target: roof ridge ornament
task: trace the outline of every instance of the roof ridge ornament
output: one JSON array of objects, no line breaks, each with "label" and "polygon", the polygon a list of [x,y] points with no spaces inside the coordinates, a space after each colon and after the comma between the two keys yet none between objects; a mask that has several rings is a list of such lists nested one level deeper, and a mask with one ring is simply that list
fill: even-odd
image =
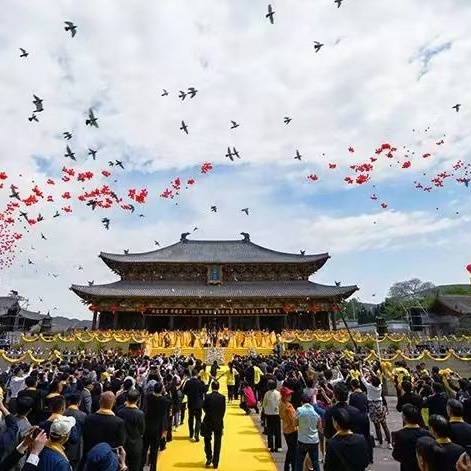
[{"label": "roof ridge ornament", "polygon": [[189,234],[190,236],[190,232],[186,232],[181,234],[181,239],[179,240],[183,243],[189,242],[187,238]]},{"label": "roof ridge ornament", "polygon": [[250,234],[249,234],[245,232],[243,232],[239,233],[243,236],[243,241],[246,242],[250,242]]}]

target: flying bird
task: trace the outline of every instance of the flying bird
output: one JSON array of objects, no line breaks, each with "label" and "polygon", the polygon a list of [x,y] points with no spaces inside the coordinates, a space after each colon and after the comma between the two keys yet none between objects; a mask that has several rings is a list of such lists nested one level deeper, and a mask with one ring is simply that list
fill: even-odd
[{"label": "flying bird", "polygon": [[57,210],[53,217],[54,218],[56,218],[60,216],[60,214],[58,210]]},{"label": "flying bird", "polygon": [[294,158],[295,159],[301,161],[302,157],[302,156],[299,152],[299,150],[296,150],[296,154]]},{"label": "flying bird", "polygon": [[198,91],[198,90],[193,87],[189,87],[188,90],[188,95],[191,97],[189,98],[194,98]]},{"label": "flying bird", "polygon": [[28,216],[26,212],[21,211],[19,215],[24,218],[27,223],[28,221]]},{"label": "flying bird", "polygon": [[248,216],[249,214],[249,208],[244,208],[240,210],[243,212]]},{"label": "flying bird", "polygon": [[341,282],[337,281],[335,281],[335,286],[340,287],[341,286]]},{"label": "flying bird", "polygon": [[239,153],[235,147],[233,147],[232,150],[233,156],[234,156],[239,159],[241,158],[239,154]]},{"label": "flying bird", "polygon": [[334,3],[335,4],[337,4],[337,8],[340,8],[343,2],[343,0],[335,0]]},{"label": "flying bird", "polygon": [[86,119],[85,124],[91,126],[98,128],[99,127],[97,122],[98,118],[96,118],[93,112],[92,108],[89,108],[88,115],[88,119]]},{"label": "flying bird", "polygon": [[30,259],[28,257],[28,264],[33,265],[34,265],[34,262]]},{"label": "flying bird", "polygon": [[91,155],[93,160],[97,160],[96,159],[97,150],[96,150],[89,148],[88,151],[88,155]]},{"label": "flying bird", "polygon": [[88,281],[88,286],[93,286],[94,284],[94,280],[90,280],[92,281]]},{"label": "flying bird", "polygon": [[112,161],[108,161],[109,168],[110,167],[111,167],[115,165],[116,164]]},{"label": "flying bird", "polygon": [[123,165],[122,161],[116,160],[115,163],[115,165],[123,169],[124,169],[124,165]]},{"label": "flying bird", "polygon": [[39,121],[35,113],[33,111],[32,116],[28,117],[28,119],[30,122],[35,121],[35,122],[39,122]]},{"label": "flying bird", "polygon": [[291,118],[287,116],[285,116],[284,119],[284,124],[287,125],[292,121],[292,118]]},{"label": "flying bird", "polygon": [[314,41],[314,49],[317,54],[320,50],[324,45],[324,44],[317,41]]},{"label": "flying bird", "polygon": [[160,248],[160,243],[158,241],[154,240],[154,244],[155,246],[159,246]]},{"label": "flying bird", "polygon": [[41,239],[43,240],[47,240],[46,236],[42,233],[41,234]]},{"label": "flying bird", "polygon": [[228,147],[227,150],[227,152],[225,156],[231,160],[232,161],[234,161],[234,155],[231,151],[230,147]]},{"label": "flying bird", "polygon": [[70,31],[72,39],[74,37],[75,37],[77,31],[77,27],[73,22],[69,21],[65,21],[64,23],[66,24],[65,31]]},{"label": "flying bird", "polygon": [[182,119],[180,130],[184,131],[188,136],[188,127],[184,121]]},{"label": "flying bird", "polygon": [[234,129],[240,126],[241,125],[236,122],[237,121],[231,120],[231,125],[230,129]]},{"label": "flying bird", "polygon": [[106,230],[109,230],[110,220],[109,218],[102,218],[101,222],[102,222],[103,225]]},{"label": "flying bird", "polygon": [[65,139],[68,140],[72,139],[72,135],[71,133],[67,131],[68,132],[65,132],[62,134]]},{"label": "flying bird", "polygon": [[66,150],[67,152],[63,155],[67,158],[71,158],[69,159],[76,161],[75,154],[75,152],[74,154],[69,146],[66,146]]},{"label": "flying bird", "polygon": [[161,97],[168,96],[169,93],[168,92],[166,89],[163,89],[163,93],[160,95],[163,96]]},{"label": "flying bird", "polygon": [[125,255],[129,254],[129,249],[125,249],[123,250],[124,254],[127,254]]},{"label": "flying bird", "polygon": [[456,110],[456,112],[459,112],[461,106],[462,106],[461,104],[457,104],[455,105],[451,108]]},{"label": "flying bird", "polygon": [[211,211],[213,212],[217,212],[217,206],[214,205],[210,207]]},{"label": "flying bird", "polygon": [[21,199],[19,195],[19,193],[14,185],[10,185],[11,193],[9,196],[10,198],[14,198],[20,200],[21,202]]},{"label": "flying bird", "polygon": [[37,96],[33,94],[33,99],[34,97],[33,103],[36,107],[37,108],[33,111],[36,112],[42,112],[44,109],[42,103],[43,103],[43,99],[41,99]]},{"label": "flying bird", "polygon": [[23,48],[19,48],[19,49],[21,52],[20,56],[21,58],[25,58],[30,54]]},{"label": "flying bird", "polygon": [[271,4],[269,4],[268,7],[268,13],[265,15],[269,20],[271,24],[274,24],[274,16],[275,12],[272,8]]},{"label": "flying bird", "polygon": [[96,200],[89,200],[86,204],[86,205],[91,207],[93,211],[96,207],[98,203]]},{"label": "flying bird", "polygon": [[305,250],[300,250],[300,255],[304,256],[305,254]]},{"label": "flying bird", "polygon": [[180,90],[179,93],[178,97],[183,101],[184,101],[184,98],[185,100],[187,94],[184,91]]}]

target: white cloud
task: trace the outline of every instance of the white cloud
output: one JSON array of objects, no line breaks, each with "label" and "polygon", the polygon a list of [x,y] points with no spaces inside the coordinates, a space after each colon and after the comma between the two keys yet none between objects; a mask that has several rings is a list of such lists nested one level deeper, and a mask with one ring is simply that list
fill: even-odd
[{"label": "white cloud", "polygon": [[[100,250],[148,250],[154,238],[169,244],[194,225],[200,226],[199,238],[233,237],[242,230],[251,232],[258,243],[282,250],[327,250],[338,255],[333,267],[347,259],[350,251],[370,252],[372,257],[414,246],[431,250],[463,236],[462,252],[470,254],[465,230],[468,193],[456,184],[426,198],[412,189],[412,181],[451,167],[451,163],[468,157],[471,140],[468,129],[471,106],[470,36],[471,6],[464,0],[442,2],[346,0],[340,10],[330,1],[277,2],[275,26],[265,20],[266,2],[244,0],[239,2],[199,0],[194,6],[182,1],[162,2],[96,0],[84,6],[68,1],[4,1],[0,31],[0,147],[0,167],[25,186],[26,178],[39,182],[45,179],[32,156],[42,156],[56,173],[65,164],[62,131],[71,130],[75,135],[70,144],[80,159],[74,167],[99,172],[109,160],[125,157],[126,169],[143,173],[124,174],[129,181],[118,183],[119,188],[148,186],[152,194],[143,219],[113,212],[111,231],[102,231],[100,213],[78,208],[71,217],[45,221],[40,229],[50,237],[44,244],[32,233],[23,243],[17,266],[1,274],[3,287],[19,288],[33,300],[43,293],[45,304],[70,311],[81,309],[75,297],[67,289],[70,283],[109,279],[109,273],[96,257]],[[390,210],[376,211],[364,189],[346,189],[342,181],[351,164],[367,160],[382,141],[416,151],[410,172],[389,167],[389,160],[378,164],[374,174],[376,193],[404,186],[402,193],[388,201]],[[157,198],[168,180],[208,160],[217,165],[213,175],[197,176],[197,186],[181,196],[177,205]],[[40,123],[28,123],[33,92],[44,99],[45,111],[39,115]],[[224,156],[227,146],[236,146],[243,159],[219,170],[217,164],[230,164]],[[99,118],[100,130],[84,127],[85,112],[92,105]],[[449,42],[452,46],[432,57],[424,75],[418,80],[424,65],[424,53]],[[179,101],[176,93],[194,85],[200,93],[192,100]],[[65,19],[78,24],[78,35],[72,40],[63,29]],[[99,147],[98,162],[86,161],[87,147]],[[319,54],[314,54],[312,43],[316,39],[326,44]],[[190,134],[186,137],[179,129],[182,118],[189,124]],[[320,182],[312,185],[305,177],[310,173],[319,174]],[[20,59],[18,48],[25,47],[31,54],[26,60]],[[322,205],[329,198],[338,203],[338,211]],[[292,161],[296,148],[304,155],[303,163]],[[432,159],[420,159],[421,153],[431,151],[437,154]],[[240,207],[251,207],[251,217],[240,214]],[[216,216],[208,211],[210,203],[220,206]],[[441,271],[455,277],[453,268],[445,264]],[[28,252],[36,266],[23,266]],[[235,130],[229,130],[231,118],[242,124]],[[0,205],[8,201],[8,193],[0,191]],[[412,207],[411,200],[420,198],[424,207]],[[439,148],[434,143],[446,133],[445,144]],[[335,172],[327,169],[327,162],[338,162]],[[451,105],[463,103],[460,113],[453,112]],[[283,125],[283,116],[293,117],[291,125]],[[458,218],[448,206],[462,208]],[[357,277],[376,284],[361,271]],[[163,87],[171,93],[169,97],[160,97]],[[57,198],[64,188],[50,189]],[[357,151],[352,155],[347,150],[351,144]],[[435,214],[435,204],[444,209]],[[83,263],[83,272],[73,267]],[[46,276],[58,272],[58,279]]]}]

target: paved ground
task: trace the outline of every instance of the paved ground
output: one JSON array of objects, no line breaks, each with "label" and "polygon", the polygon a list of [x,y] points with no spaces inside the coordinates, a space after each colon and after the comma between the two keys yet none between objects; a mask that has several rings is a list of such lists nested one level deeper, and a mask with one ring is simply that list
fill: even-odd
[{"label": "paved ground", "polygon": [[[374,464],[368,469],[372,471],[399,471],[399,464],[391,458],[391,450],[387,449],[385,444],[382,448],[376,447],[374,450]],[[402,423],[401,414],[396,411],[395,407],[397,400],[395,396],[387,398],[390,412],[388,419],[388,424],[390,431],[396,431],[402,427]],[[272,453],[272,457],[277,465],[279,471],[283,471],[284,467],[284,451],[280,453]],[[252,416],[261,434],[260,422],[257,416]],[[371,426],[372,432],[373,430],[373,426]]]}]

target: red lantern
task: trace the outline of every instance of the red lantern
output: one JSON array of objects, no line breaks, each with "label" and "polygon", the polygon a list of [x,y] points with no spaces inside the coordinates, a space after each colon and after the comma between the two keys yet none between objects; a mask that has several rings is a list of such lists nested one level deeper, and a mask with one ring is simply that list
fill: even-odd
[{"label": "red lantern", "polygon": [[292,309],[290,305],[287,305],[283,306],[283,311],[286,313],[288,313],[292,311]]},{"label": "red lantern", "polygon": [[471,264],[469,264],[466,266],[466,270],[471,274]]},{"label": "red lantern", "polygon": [[87,308],[91,311],[94,312],[98,311],[98,307],[94,305],[91,305]]},{"label": "red lantern", "polygon": [[309,312],[315,313],[319,312],[320,308],[320,306],[315,304],[313,305],[311,305],[309,309],[311,311]]},{"label": "red lantern", "polygon": [[111,305],[113,306],[110,306],[110,311],[114,314],[118,311],[119,307],[120,306],[115,305]]},{"label": "red lantern", "polygon": [[139,308],[139,312],[142,314],[147,311],[147,306],[143,305],[140,305]]}]

